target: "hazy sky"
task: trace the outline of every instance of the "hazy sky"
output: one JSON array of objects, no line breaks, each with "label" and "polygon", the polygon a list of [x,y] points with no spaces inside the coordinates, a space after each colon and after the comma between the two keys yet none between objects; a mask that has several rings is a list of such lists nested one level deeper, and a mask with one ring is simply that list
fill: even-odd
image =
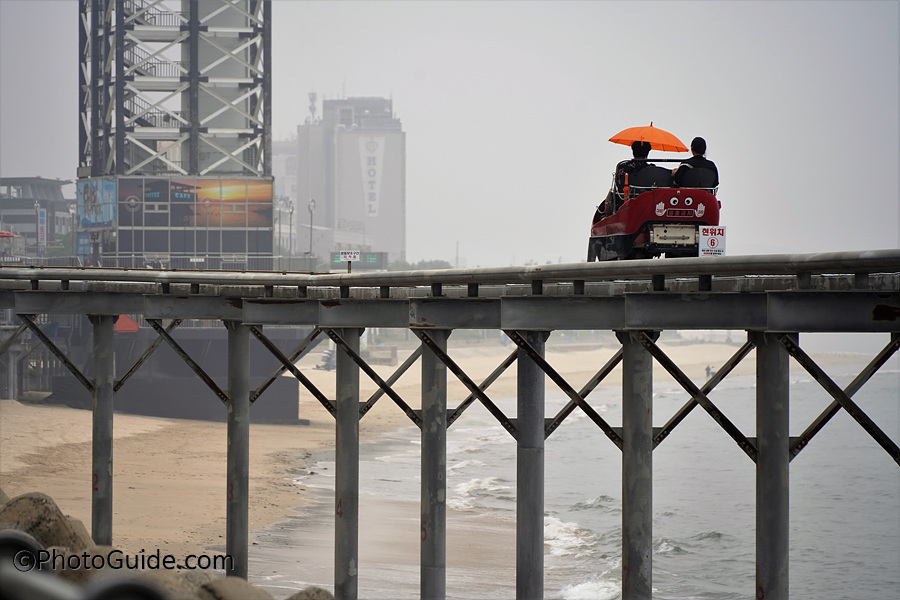
[{"label": "hazy sky", "polygon": [[[457,243],[462,267],[584,260],[593,207],[606,195],[615,163],[631,154],[629,149],[606,141],[622,128],[653,122],[687,142],[697,134],[705,137],[721,178],[722,223],[728,227],[727,254],[798,253],[900,247],[900,45],[900,4],[894,1],[863,2],[588,2],[327,2],[276,0],[273,6],[273,123],[275,139],[288,139],[307,115],[308,96],[389,96],[407,134],[408,258],[455,260]],[[0,174],[74,179],[77,160],[77,1],[0,0]]]}]

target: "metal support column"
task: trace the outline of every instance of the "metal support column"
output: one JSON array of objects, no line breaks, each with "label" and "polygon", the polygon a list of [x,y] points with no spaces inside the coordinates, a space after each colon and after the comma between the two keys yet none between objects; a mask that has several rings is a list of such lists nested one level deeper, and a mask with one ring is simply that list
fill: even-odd
[{"label": "metal support column", "polygon": [[125,99],[126,95],[125,66],[126,29],[125,24],[125,0],[115,0],[115,11],[114,44],[113,52],[114,56],[115,78],[113,85],[114,95],[112,101],[114,105],[115,133],[113,154],[115,174],[120,175],[128,173],[125,163],[125,141],[126,137],[125,118]]},{"label": "metal support column", "polygon": [[235,321],[225,321],[228,332],[228,354],[227,452],[226,554],[232,557],[231,568],[226,570],[226,575],[248,578],[249,520],[249,471],[250,403],[249,327]]},{"label": "metal support column", "polygon": [[[262,175],[272,175],[273,156],[272,151],[272,81],[273,67],[272,58],[273,54],[272,47],[272,2],[265,2],[262,7],[263,15],[262,49],[264,70],[263,75],[263,86],[262,95],[263,109],[262,113],[265,126],[262,132],[261,150],[262,156]],[[310,271],[314,270],[314,265],[310,265]]]},{"label": "metal support column", "polygon": [[41,353],[41,391],[51,391],[51,377],[53,366],[52,355],[48,350],[44,349]]},{"label": "metal support column", "polygon": [[[543,599],[544,545],[544,466],[545,414],[545,374],[531,358],[520,347],[517,360],[517,505],[516,572],[516,597],[520,600]],[[518,332],[532,347],[539,356],[544,357],[544,344],[548,334],[538,331]]]},{"label": "metal support column", "polygon": [[652,596],[652,455],[653,441],[652,418],[652,358],[648,351],[627,332],[617,334],[623,345],[623,409],[622,536],[622,548],[623,600],[649,600]]},{"label": "metal support column", "polygon": [[7,366],[7,394],[5,397],[12,399],[17,399],[19,394],[17,389],[18,371],[17,366],[19,353],[16,351],[11,349],[6,352]]},{"label": "metal support column", "polygon": [[[336,600],[355,600],[358,596],[359,454],[359,367],[347,353],[337,349],[336,354],[336,427],[335,460],[336,464],[335,497],[335,549],[334,588]],[[338,334],[353,352],[359,353],[362,330],[357,328],[336,329]]]},{"label": "metal support column", "polygon": [[768,600],[787,600],[789,592],[789,472],[790,450],[789,423],[789,355],[774,333],[751,333],[751,338],[757,349],[757,441],[758,447],[756,497],[756,546],[757,550],[756,597]]},{"label": "metal support column", "polygon": [[188,39],[189,56],[188,77],[188,97],[189,101],[188,110],[189,127],[188,162],[188,172],[192,175],[200,174],[200,96],[199,92],[200,86],[199,56],[200,34],[200,6],[198,2],[189,2]]},{"label": "metal support column", "polygon": [[94,388],[92,414],[92,537],[96,545],[112,545],[113,485],[113,421],[115,370],[114,327],[117,317],[108,315],[90,315],[93,326]]},{"label": "metal support column", "polygon": [[[432,351],[423,345],[422,358],[421,502],[420,595],[422,599],[443,599],[446,595],[446,458],[447,436],[447,368]],[[428,333],[442,352],[446,353],[449,330],[435,330]]]}]

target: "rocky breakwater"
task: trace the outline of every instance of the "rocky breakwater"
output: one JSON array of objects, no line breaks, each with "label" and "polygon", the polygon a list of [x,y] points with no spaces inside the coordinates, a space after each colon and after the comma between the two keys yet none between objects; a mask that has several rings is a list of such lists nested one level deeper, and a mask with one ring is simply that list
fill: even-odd
[{"label": "rocky breakwater", "polygon": [[[10,499],[0,488],[0,583],[4,600],[32,600],[36,597],[57,600],[274,600],[271,595],[240,578],[226,576],[212,568],[195,568],[181,564],[172,556],[160,556],[159,552],[129,556],[114,547],[95,545],[85,525],[79,520],[66,516],[49,496],[41,493],[26,493]],[[334,596],[325,589],[313,586],[295,592],[286,600],[331,600]]]}]

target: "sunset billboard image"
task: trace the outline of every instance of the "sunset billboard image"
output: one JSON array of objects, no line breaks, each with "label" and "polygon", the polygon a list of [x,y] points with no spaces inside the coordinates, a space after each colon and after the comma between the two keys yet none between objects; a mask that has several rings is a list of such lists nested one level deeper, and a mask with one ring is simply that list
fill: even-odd
[{"label": "sunset billboard image", "polygon": [[[183,199],[188,206],[187,224],[193,226],[212,226],[228,228],[265,227],[272,227],[272,181],[267,181],[236,179],[181,179],[172,182],[173,192],[178,188],[178,195],[184,195]],[[178,200],[173,196],[173,204],[179,204]]]}]

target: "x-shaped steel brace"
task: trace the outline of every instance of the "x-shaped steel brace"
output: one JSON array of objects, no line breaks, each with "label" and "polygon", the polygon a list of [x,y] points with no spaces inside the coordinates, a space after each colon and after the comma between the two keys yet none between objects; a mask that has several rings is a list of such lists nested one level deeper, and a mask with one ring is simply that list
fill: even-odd
[{"label": "x-shaped steel brace", "polygon": [[[162,336],[158,336],[153,342],[142,354],[126,373],[115,384],[113,389],[114,393],[119,391],[125,383],[144,363],[153,353],[163,340]],[[182,323],[182,319],[174,319],[165,330],[169,334]]]},{"label": "x-shaped steel brace", "polygon": [[[708,395],[750,352],[755,347],[752,342],[747,341],[716,372],[700,389],[703,394]],[[656,448],[691,411],[698,403],[696,399],[692,396],[685,405],[680,408],[666,424],[655,433],[653,447]]]},{"label": "x-shaped steel brace", "polygon": [[[28,324],[23,320],[23,321],[14,333],[5,340],[0,346],[0,355],[7,351],[8,349],[14,342],[17,337],[28,328]],[[21,321],[21,315],[20,318]]]},{"label": "x-shaped steel brace", "polygon": [[176,353],[201,379],[216,395],[223,403],[228,403],[229,397],[203,369],[199,364],[195,362],[185,350],[174,340],[166,329],[162,325],[160,319],[151,319],[147,318],[146,320],[157,332],[162,339],[167,342]]},{"label": "x-shaped steel brace", "polygon": [[[427,332],[421,329],[413,329],[414,333],[457,378],[463,383],[473,396],[479,400],[492,415],[515,439],[518,431],[513,421],[506,416],[488,397],[484,391],[490,383],[486,382],[483,388],[479,386],[442,350],[438,346]],[[463,404],[470,403],[468,399],[453,412],[461,413],[464,409]],[[448,417],[448,428],[451,420]]]},{"label": "x-shaped steel brace", "polygon": [[882,446],[898,465],[900,465],[900,447],[854,402],[850,398],[892,354],[896,352],[900,343],[900,336],[894,334],[891,341],[873,361],[851,384],[846,391],[842,389],[799,347],[789,335],[777,335],[778,340],[796,361],[834,398],[834,402],[826,410],[796,442],[792,443],[791,452],[792,458],[806,445],[812,437],[841,407],[868,432],[878,444]]},{"label": "x-shaped steel brace", "polygon": [[[421,346],[417,346],[415,350],[410,355],[395,371],[385,382],[388,387],[393,386],[402,376],[418,359],[421,355]],[[379,387],[360,409],[360,417],[364,416],[386,392],[384,388]],[[415,411],[420,418],[421,420],[421,411]]]},{"label": "x-shaped steel brace", "polygon": [[[477,387],[484,393],[518,358],[518,353],[515,349],[501,364],[497,366],[494,371]],[[447,422],[448,428],[454,423],[473,402],[477,399],[474,393],[470,393],[465,400],[458,405],[448,416]]]},{"label": "x-shaped steel brace", "polygon": [[516,331],[504,330],[513,342],[526,353],[529,357],[570,399],[569,403],[554,419],[545,421],[545,440],[577,406],[582,409],[585,413],[621,451],[623,443],[622,436],[599,415],[587,402],[585,398],[615,367],[622,358],[621,348],[592,379],[584,386],[579,393]]},{"label": "x-shaped steel brace", "polygon": [[279,376],[286,370],[291,372],[301,383],[328,411],[332,416],[336,416],[336,406],[293,364],[297,359],[323,330],[315,328],[288,358],[269,338],[267,338],[257,326],[251,326],[250,331],[269,351],[276,358],[281,362],[281,367],[277,368],[251,395],[251,403],[256,401],[261,393]]},{"label": "x-shaped steel brace", "polygon": [[[578,397],[586,401],[586,397],[602,382],[622,360],[623,352],[620,347],[609,360],[604,365],[577,393]],[[549,421],[545,429],[545,436],[548,437],[563,421],[573,411],[576,406],[580,406],[579,402],[573,398],[567,404],[553,419]],[[616,428],[612,428],[614,433],[621,439],[621,435]],[[614,443],[621,449],[621,445],[611,438]]]},{"label": "x-shaped steel brace", "polygon": [[[95,388],[92,382],[85,377],[74,363],[71,362],[68,358],[47,336],[34,321],[36,315],[20,314],[18,316],[23,323],[55,356],[73,374],[89,393],[93,394]],[[21,331],[21,327],[17,330],[16,335]]]},{"label": "x-shaped steel brace", "polygon": [[[355,351],[353,351],[340,335],[333,329],[324,329],[327,334],[338,347],[349,356],[372,381],[376,383],[383,392],[388,395],[416,426],[421,429],[422,425],[422,418],[420,414],[409,406],[391,387],[388,383],[383,380]],[[364,406],[365,411],[369,410]]]},{"label": "x-shaped steel brace", "polygon": [[650,338],[645,332],[638,331],[629,333],[633,338],[646,348],[656,361],[692,396],[693,400],[707,411],[711,416],[755,463],[759,452],[756,447],[708,398],[706,393],[696,386],[691,380]]},{"label": "x-shaped steel brace", "polygon": [[257,400],[260,395],[286,371],[288,371],[294,364],[313,344],[322,332],[320,328],[314,328],[290,355],[285,355],[263,332],[258,326],[251,326],[250,331],[274,357],[278,359],[281,364],[269,375],[251,395],[250,399],[251,404]]}]

